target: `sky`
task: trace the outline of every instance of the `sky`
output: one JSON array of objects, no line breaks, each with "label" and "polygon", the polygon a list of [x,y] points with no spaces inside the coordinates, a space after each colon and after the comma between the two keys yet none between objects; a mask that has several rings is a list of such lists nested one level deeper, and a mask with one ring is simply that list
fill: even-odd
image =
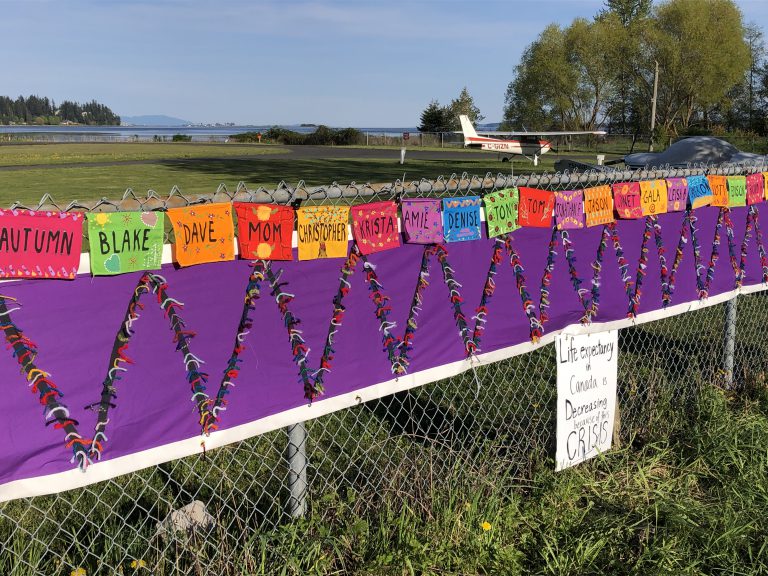
[{"label": "sky", "polygon": [[[488,123],[502,120],[504,95],[522,52],[550,22],[568,25],[576,17],[592,18],[604,4],[600,0],[37,0],[0,0],[3,52],[0,96],[36,95],[82,102],[95,99],[122,116],[164,114],[197,123],[278,124],[315,123],[338,127],[410,127],[418,125],[421,113],[433,98],[446,105],[466,86]],[[747,22],[768,22],[768,0],[736,0]]]}]

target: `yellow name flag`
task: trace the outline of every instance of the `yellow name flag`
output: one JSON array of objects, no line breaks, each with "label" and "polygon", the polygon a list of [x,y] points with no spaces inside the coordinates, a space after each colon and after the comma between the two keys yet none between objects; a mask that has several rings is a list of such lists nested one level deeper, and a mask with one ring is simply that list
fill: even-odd
[{"label": "yellow name flag", "polygon": [[313,206],[298,208],[297,213],[298,255],[299,260],[307,260],[327,258],[343,258],[347,256],[348,244],[348,225],[350,208],[346,206]]},{"label": "yellow name flag", "polygon": [[640,181],[641,201],[642,212],[644,216],[652,216],[667,212],[667,205],[668,201],[667,194],[667,186],[666,181],[662,179],[648,181]]}]

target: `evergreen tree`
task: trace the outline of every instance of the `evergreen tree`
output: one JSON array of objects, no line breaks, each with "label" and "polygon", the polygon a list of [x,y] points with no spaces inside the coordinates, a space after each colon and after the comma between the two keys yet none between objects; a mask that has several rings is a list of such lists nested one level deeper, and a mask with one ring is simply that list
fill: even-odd
[{"label": "evergreen tree", "polygon": [[427,107],[421,114],[421,122],[418,128],[419,132],[445,132],[450,130],[449,112],[446,108],[441,106],[437,100],[432,100]]},{"label": "evergreen tree", "polygon": [[57,109],[55,102],[46,97],[40,97],[36,95],[31,95],[26,98],[20,96],[14,100],[7,96],[0,96],[0,124],[20,123],[51,124],[58,124],[63,121],[75,123],[97,125],[119,125],[120,117],[112,112],[108,107],[93,100],[85,104],[64,100]]},{"label": "evergreen tree", "polygon": [[476,106],[472,97],[469,93],[466,85],[457,98],[452,101],[448,108],[449,116],[448,120],[451,131],[460,129],[459,119],[459,115],[467,115],[472,123],[476,125],[482,121],[486,116],[481,115],[478,107]]}]

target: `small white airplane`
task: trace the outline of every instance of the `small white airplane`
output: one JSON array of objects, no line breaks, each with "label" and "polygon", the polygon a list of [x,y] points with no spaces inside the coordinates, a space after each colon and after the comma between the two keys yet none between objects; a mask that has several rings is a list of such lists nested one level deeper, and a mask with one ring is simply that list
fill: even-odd
[{"label": "small white airplane", "polygon": [[464,147],[473,147],[485,150],[499,152],[504,160],[508,160],[510,155],[521,155],[531,159],[537,165],[539,156],[550,151],[552,147],[551,141],[542,138],[573,135],[605,135],[606,131],[598,130],[590,131],[493,131],[477,132],[466,114],[459,116],[464,138]]}]

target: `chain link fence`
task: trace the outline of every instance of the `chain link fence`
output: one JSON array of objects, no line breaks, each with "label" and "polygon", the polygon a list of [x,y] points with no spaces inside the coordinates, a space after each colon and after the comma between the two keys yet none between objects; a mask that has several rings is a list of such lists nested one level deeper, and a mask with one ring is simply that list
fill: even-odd
[{"label": "chain link fence", "polygon": [[[180,459],[84,488],[48,496],[22,499],[0,504],[0,573],[5,575],[96,574],[237,574],[262,572],[269,532],[304,515],[331,517],[339,501],[352,502],[362,517],[390,498],[424,507],[435,490],[450,489],[449,482],[488,478],[508,484],[509,490],[523,490],[534,481],[537,466],[553,466],[556,398],[554,345],[550,344],[524,355],[476,368],[458,376],[369,402],[196,456]],[[690,313],[619,330],[619,444],[664,431],[669,410],[682,411],[705,385],[738,389],[763,380],[768,369],[768,343],[762,338],[768,314],[768,295],[759,293],[735,299]],[[521,185],[560,190],[606,183],[700,173],[707,167],[633,172],[614,171],[510,177],[455,175],[434,181],[311,188],[282,184],[273,190],[221,189],[206,197],[187,198],[177,188],[164,198],[152,192],[141,198],[129,190],[121,200],[59,206],[48,196],[36,207],[75,210],[145,210],[216,201],[267,201],[279,203],[357,203],[403,196],[453,196]],[[723,174],[748,173],[765,167],[730,166],[716,169]]]}]

